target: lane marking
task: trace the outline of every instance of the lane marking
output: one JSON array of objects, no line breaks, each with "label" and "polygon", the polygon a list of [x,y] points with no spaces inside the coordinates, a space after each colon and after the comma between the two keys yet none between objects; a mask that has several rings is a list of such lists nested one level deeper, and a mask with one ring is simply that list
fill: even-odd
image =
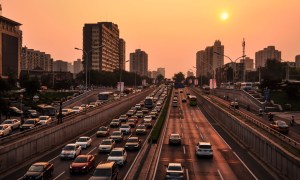
[{"label": "lane marking", "polygon": [[65,173],[65,171],[63,171],[63,172],[53,179],[54,180],[56,180],[57,179]]},{"label": "lane marking", "polygon": [[88,154],[89,154],[97,148],[98,147],[94,147],[92,150],[87,153]]},{"label": "lane marking", "polygon": [[224,179],[219,169],[218,168],[218,172],[220,176],[221,180],[225,180]]},{"label": "lane marking", "polygon": [[234,151],[233,152],[235,155],[241,162],[246,168],[253,177],[257,180],[259,179],[253,174],[253,173],[247,166],[240,158]]},{"label": "lane marking", "polygon": [[200,135],[202,139],[203,141],[204,139],[202,133],[200,131]]},{"label": "lane marking", "polygon": [[55,157],[48,162],[50,162],[54,160],[59,157],[61,156],[59,155]]},{"label": "lane marking", "polygon": [[181,127],[182,129],[182,125],[181,123]]},{"label": "lane marking", "polygon": [[183,132],[182,134],[182,139],[183,137]]},{"label": "lane marking", "polygon": [[186,146],[183,146],[183,150],[184,154],[186,154],[185,147]]},{"label": "lane marking", "polygon": [[199,128],[196,123],[196,128],[199,129]]},{"label": "lane marking", "polygon": [[189,172],[187,168],[186,171],[187,180],[189,180]]}]

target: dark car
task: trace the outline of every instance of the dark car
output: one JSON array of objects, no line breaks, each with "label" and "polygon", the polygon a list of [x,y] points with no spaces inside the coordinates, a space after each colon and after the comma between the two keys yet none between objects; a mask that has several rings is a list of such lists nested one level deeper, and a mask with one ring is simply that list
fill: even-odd
[{"label": "dark car", "polygon": [[118,175],[119,171],[117,163],[113,161],[109,162],[103,163],[99,163],[95,169],[93,174],[91,178],[89,179],[92,180],[101,179],[114,180],[118,178]]},{"label": "dark car", "polygon": [[101,126],[96,133],[97,138],[98,137],[103,136],[108,136],[110,132],[110,129],[109,128],[105,126]]},{"label": "dark car", "polygon": [[127,124],[129,124],[131,128],[134,128],[135,127],[137,122],[133,119],[129,118]]},{"label": "dark car", "polygon": [[128,116],[126,115],[121,115],[119,118],[121,122],[127,122],[128,118]]},{"label": "dark car", "polygon": [[140,144],[141,142],[139,138],[140,137],[130,137],[127,141],[125,145],[125,149],[128,150],[136,150],[140,148]]},{"label": "dark car", "polygon": [[70,168],[69,166],[70,172],[71,174],[76,173],[86,173],[93,169],[93,168],[95,165],[95,157],[92,155],[78,155],[75,160],[71,163]]},{"label": "dark car", "polygon": [[45,179],[51,177],[53,173],[54,169],[54,165],[48,162],[37,162],[30,166],[29,170],[26,173],[23,177],[23,179],[27,180],[28,179]]},{"label": "dark car", "polygon": [[40,114],[35,110],[29,109],[30,110],[26,110],[24,113],[24,117],[27,118],[38,118]]},{"label": "dark car", "polygon": [[39,122],[37,119],[28,119],[20,126],[20,130],[24,130],[31,129],[41,124]]}]

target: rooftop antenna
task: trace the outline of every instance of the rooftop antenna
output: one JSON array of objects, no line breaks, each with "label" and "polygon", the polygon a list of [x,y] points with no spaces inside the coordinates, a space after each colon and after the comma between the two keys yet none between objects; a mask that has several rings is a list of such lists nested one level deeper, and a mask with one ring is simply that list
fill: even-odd
[{"label": "rooftop antenna", "polygon": [[244,67],[243,72],[243,82],[246,82],[246,70],[245,55],[245,38],[243,38],[242,46],[243,48],[243,52],[242,50],[243,56],[242,55],[243,58]]}]

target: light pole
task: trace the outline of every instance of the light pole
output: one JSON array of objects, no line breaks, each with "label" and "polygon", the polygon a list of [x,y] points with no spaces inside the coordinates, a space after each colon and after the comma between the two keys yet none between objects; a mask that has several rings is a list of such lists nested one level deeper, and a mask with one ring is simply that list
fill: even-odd
[{"label": "light pole", "polygon": [[229,56],[223,54],[217,53],[219,52],[214,52],[215,54],[223,56],[227,58],[232,62],[233,68],[233,81],[232,79],[233,83],[233,88],[234,86],[235,71],[236,61],[240,59],[241,58],[246,57],[246,55],[241,56],[237,58],[233,61]]},{"label": "light pole", "polygon": [[[119,88],[120,93],[119,94],[120,99],[121,97],[121,93],[122,87],[121,89],[122,82],[121,84],[122,80],[122,69],[120,65],[120,75]],[[126,62],[129,62],[129,60],[128,60],[124,62],[124,63],[126,67]]]},{"label": "light pole", "polygon": [[[85,66],[86,66],[85,70],[86,68],[85,73],[85,78],[86,76],[85,85],[86,83],[85,87],[86,91],[88,86],[88,82],[87,78],[88,78],[87,74],[88,70],[87,72],[88,66],[88,54],[94,50],[95,48],[93,50],[93,48],[89,51],[88,52],[82,49],[76,47],[73,49],[78,50],[79,50],[83,52],[84,54],[85,52],[85,58],[86,56],[85,61]],[[100,48],[104,46],[105,45],[101,45],[101,46],[96,47],[99,48]]]}]

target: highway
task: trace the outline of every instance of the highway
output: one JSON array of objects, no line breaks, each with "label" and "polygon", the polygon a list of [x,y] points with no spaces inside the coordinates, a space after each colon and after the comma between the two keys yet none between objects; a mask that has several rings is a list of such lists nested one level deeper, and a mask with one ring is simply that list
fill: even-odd
[{"label": "highway", "polygon": [[[240,159],[233,150],[215,130],[203,114],[198,107],[190,107],[188,103],[181,103],[180,99],[186,95],[186,91],[182,93],[179,93],[179,97],[180,107],[171,107],[169,118],[159,160],[156,174],[154,179],[164,179],[166,172],[165,174],[166,165],[171,162],[181,162],[185,169],[184,175],[186,179],[256,179],[256,177]],[[195,145],[200,141],[209,141],[212,145],[214,155],[213,159],[202,158],[198,159],[195,153]],[[168,143],[170,133],[179,133],[182,137],[182,146],[170,146]]]}]

